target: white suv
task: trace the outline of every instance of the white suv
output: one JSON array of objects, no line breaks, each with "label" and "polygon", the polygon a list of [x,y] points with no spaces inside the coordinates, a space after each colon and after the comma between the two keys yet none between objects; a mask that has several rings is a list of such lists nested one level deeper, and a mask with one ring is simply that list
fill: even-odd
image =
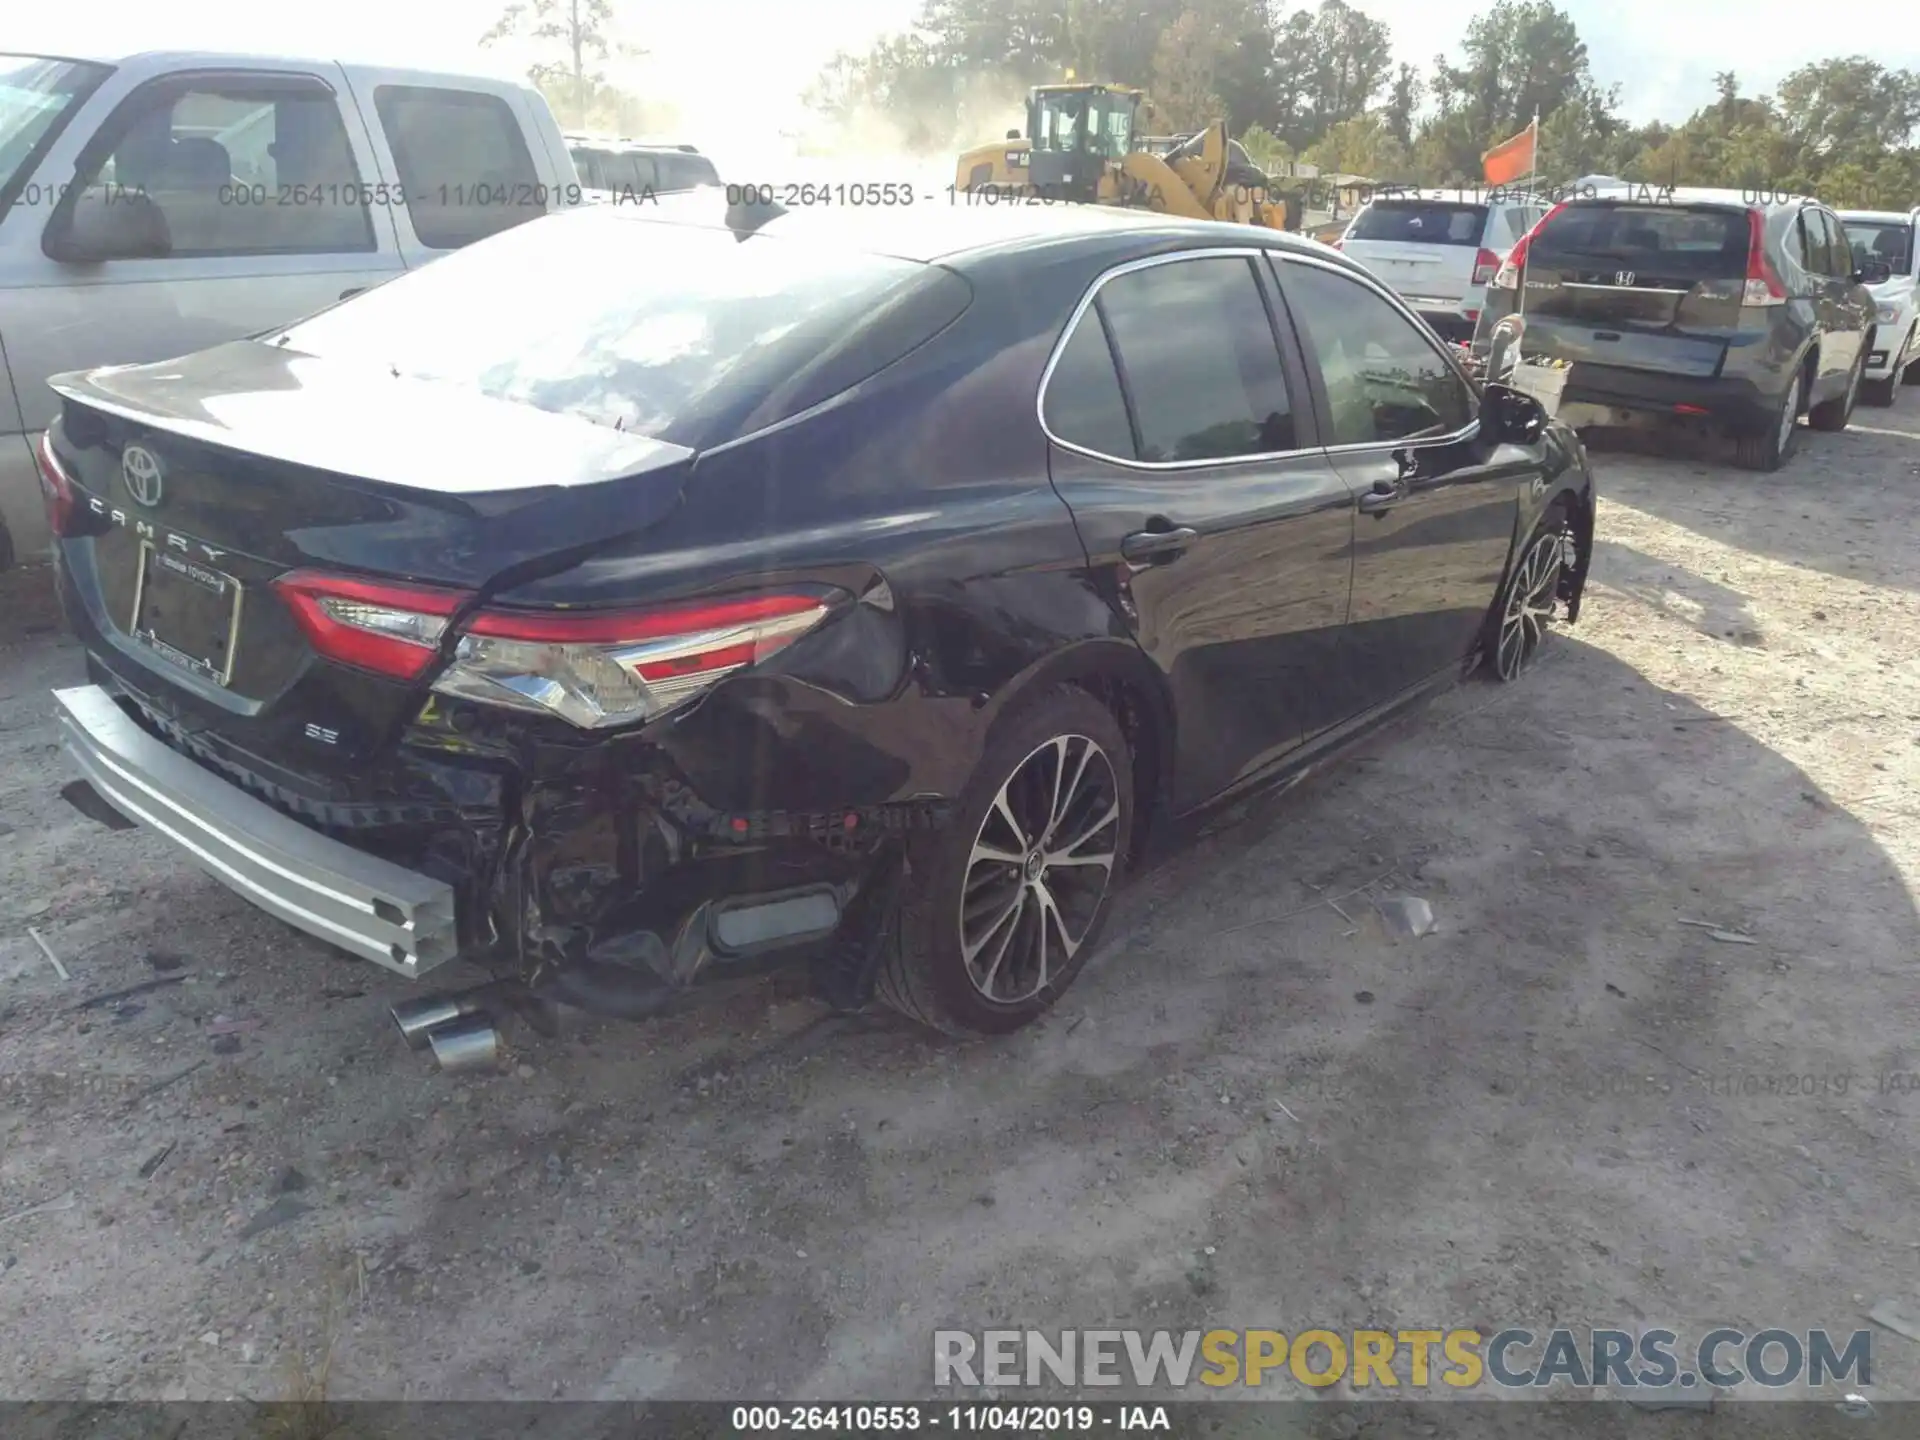
[{"label": "white suv", "polygon": [[1843,210],[1838,214],[1851,244],[1856,270],[1875,260],[1885,263],[1891,272],[1889,279],[1868,286],[1878,309],[1873,342],[1859,397],[1871,405],[1892,405],[1896,384],[1920,384],[1920,207],[1911,213]]},{"label": "white suv", "polygon": [[1444,339],[1471,340],[1484,301],[1485,289],[1514,243],[1544,214],[1546,206],[1524,196],[1483,201],[1423,197],[1412,189],[1371,200],[1358,212],[1335,247],[1368,267],[1426,320]]}]

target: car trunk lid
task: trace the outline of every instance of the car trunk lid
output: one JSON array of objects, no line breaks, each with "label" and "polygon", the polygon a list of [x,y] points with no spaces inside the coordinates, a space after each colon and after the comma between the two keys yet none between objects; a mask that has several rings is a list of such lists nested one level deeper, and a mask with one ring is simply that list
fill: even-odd
[{"label": "car trunk lid", "polygon": [[1595,201],[1566,206],[1543,222],[1527,240],[1523,292],[1528,354],[1702,378],[1717,375],[1731,339],[1740,331],[1751,233],[1747,210],[1730,206]]},{"label": "car trunk lid", "polygon": [[73,597],[83,605],[122,679],[186,728],[208,725],[282,755],[296,751],[334,762],[377,748],[417,706],[425,689],[322,660],[272,582],[297,569],[361,575],[480,594],[570,565],[594,549],[654,526],[676,507],[694,453],[685,447],[455,387],[249,341],[232,343],[185,359],[55,377],[64,405],[53,454],[73,485],[76,514],[58,545]]}]

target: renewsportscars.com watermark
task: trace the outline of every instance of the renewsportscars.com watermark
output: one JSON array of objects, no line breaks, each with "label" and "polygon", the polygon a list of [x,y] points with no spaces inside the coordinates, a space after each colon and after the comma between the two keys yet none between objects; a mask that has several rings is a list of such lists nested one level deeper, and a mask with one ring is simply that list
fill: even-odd
[{"label": "renewsportscars.com watermark", "polygon": [[1353,1389],[1495,1389],[1546,1395],[1557,1388],[1637,1390],[1731,1389],[1751,1394],[1839,1382],[1863,1389],[1872,1384],[1872,1332],[1713,1329],[1689,1340],[1668,1329],[1627,1330],[1511,1327],[1488,1334],[1469,1328],[1418,1330],[1160,1330],[937,1330],[933,1337],[934,1385],[939,1388],[985,1386],[1000,1389],[1043,1386],[1152,1388],[1302,1386],[1321,1389],[1347,1381]]}]

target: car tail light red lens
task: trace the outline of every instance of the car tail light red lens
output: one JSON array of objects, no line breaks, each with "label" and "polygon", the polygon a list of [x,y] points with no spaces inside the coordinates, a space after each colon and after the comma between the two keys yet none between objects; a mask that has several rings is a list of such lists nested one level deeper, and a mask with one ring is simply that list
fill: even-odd
[{"label": "car tail light red lens", "polygon": [[423,673],[435,658],[450,617],[471,597],[461,591],[364,580],[299,570],[273,581],[274,587],[289,606],[314,649],[327,658],[396,679],[412,679]]},{"label": "car tail light red lens", "polygon": [[1743,298],[1743,305],[1768,306],[1784,303],[1787,298],[1785,287],[1766,254],[1764,232],[1765,218],[1761,209],[1748,209],[1749,231],[1749,247]]},{"label": "car tail light red lens", "polygon": [[1516,242],[1503,263],[1499,265],[1490,283],[1495,289],[1518,290],[1531,241],[1566,208],[1565,201],[1554,205]]},{"label": "car tail light red lens", "polygon": [[72,518],[78,503],[73,481],[55,456],[49,431],[42,434],[36,447],[36,461],[46,514],[52,534],[59,537],[69,534]]},{"label": "car tail light red lens", "polygon": [[1477,255],[1473,275],[1472,284],[1478,286],[1487,285],[1493,278],[1500,267],[1500,259],[1493,251],[1481,247]]},{"label": "car tail light red lens", "polygon": [[586,729],[651,719],[691,701],[734,672],[774,656],[820,624],[829,615],[829,602],[818,593],[774,593],[633,611],[582,612],[481,610],[464,627],[449,667],[433,684],[436,691],[483,703],[554,715]]}]

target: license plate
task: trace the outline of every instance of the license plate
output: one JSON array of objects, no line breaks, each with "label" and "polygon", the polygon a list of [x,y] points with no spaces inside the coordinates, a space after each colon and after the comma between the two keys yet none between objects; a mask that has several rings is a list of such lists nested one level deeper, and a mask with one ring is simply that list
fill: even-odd
[{"label": "license plate", "polygon": [[142,542],[131,634],[172,662],[222,687],[230,682],[239,632],[242,585],[229,574]]}]

